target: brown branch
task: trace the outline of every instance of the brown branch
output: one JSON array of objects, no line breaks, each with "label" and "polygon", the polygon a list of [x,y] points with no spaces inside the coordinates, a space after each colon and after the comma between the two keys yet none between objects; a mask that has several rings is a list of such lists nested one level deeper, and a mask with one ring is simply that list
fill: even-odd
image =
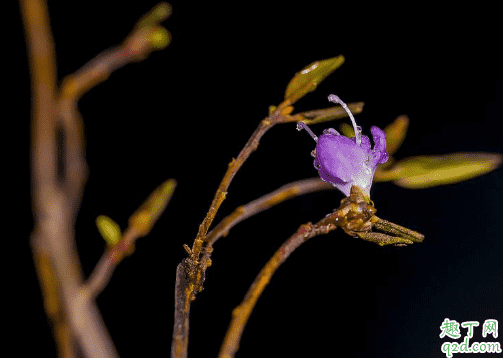
[{"label": "brown branch", "polygon": [[116,267],[121,261],[125,254],[127,254],[131,247],[133,247],[135,241],[141,236],[139,231],[131,227],[129,227],[123,235],[119,243],[104,253],[94,268],[86,283],[81,287],[80,294],[88,300],[96,298],[101,293],[108,283]]},{"label": "brown branch", "polygon": [[225,218],[206,236],[204,240],[207,246],[212,247],[215,242],[221,237],[227,235],[230,229],[242,221],[287,200],[303,195],[323,190],[331,190],[335,188],[317,177],[293,182],[285,185],[272,192],[257,199],[245,205],[239,207],[231,214]]},{"label": "brown branch", "polygon": [[232,358],[239,348],[239,344],[244,328],[253,309],[258,299],[276,271],[283,262],[289,257],[292,252],[309,239],[322,234],[326,234],[338,227],[335,224],[332,216],[328,216],[316,224],[307,223],[301,226],[294,235],[284,242],[258,274],[241,304],[232,311],[232,320],[228,329],[218,356],[220,358]]},{"label": "brown branch", "polygon": [[173,336],[171,350],[171,358],[186,358],[188,354],[188,341],[189,325],[190,303],[190,295],[186,294],[189,287],[189,276],[188,278],[189,267],[188,260],[184,259],[177,267],[175,285],[175,302],[174,319]]},{"label": "brown branch", "polygon": [[251,136],[237,157],[230,162],[227,170],[217,190],[208,212],[200,226],[192,247],[188,251],[190,255],[188,265],[190,269],[188,273],[189,277],[189,287],[186,294],[189,295],[191,300],[195,299],[195,295],[202,290],[202,284],[204,280],[204,274],[206,261],[201,261],[201,257],[204,253],[203,245],[209,228],[213,221],[216,214],[227,194],[227,190],[232,180],[238,171],[251,154],[256,150],[263,135],[271,128],[278,123],[293,121],[292,117],[289,115],[293,109],[288,102],[283,102],[272,114],[261,121],[258,127]]},{"label": "brown branch", "polygon": [[124,257],[129,254],[134,245],[135,241],[139,238],[147,235],[166,207],[171,199],[176,187],[176,180],[170,179],[159,185],[130,217],[128,227],[118,243],[110,249],[105,251],[86,282],[81,289],[80,294],[88,299],[92,299],[97,297],[107,285],[115,269]]},{"label": "brown branch", "polygon": [[[170,16],[172,10],[170,5],[166,3],[160,3],[138,21],[133,31],[127,37],[120,46],[108,49],[99,54],[77,71],[63,79],[57,102],[59,123],[62,127],[66,135],[65,148],[66,155],[64,164],[65,172],[65,178],[64,189],[67,196],[71,197],[73,202],[80,202],[83,188],[87,177],[87,165],[84,159],[84,137],[83,122],[77,107],[77,103],[83,94],[107,79],[111,73],[127,64],[145,59],[152,51],[166,46],[169,42],[169,34],[158,24]],[[152,41],[157,33],[166,34],[166,42],[160,47]],[[78,207],[70,207],[75,213]]]},{"label": "brown branch", "polygon": [[[120,46],[114,47],[106,50],[99,54],[75,73],[66,77],[63,81],[60,93],[60,101],[69,101],[74,102],[79,100],[82,95],[109,77],[111,73],[129,63],[143,60],[154,50],[164,48],[169,42],[169,34],[159,24],[171,15],[171,6],[164,2],[157,5],[137,22],[134,29],[123,42]],[[155,36],[160,33],[167,37],[166,42],[160,45],[154,42]]]},{"label": "brown branch", "polygon": [[[228,168],[217,190],[208,212],[202,223],[200,224],[196,239],[202,241],[206,235],[210,226],[212,223],[217,212],[227,193],[227,190],[232,180],[238,171],[251,154],[253,152],[257,149],[260,140],[265,133],[277,123],[282,115],[282,111],[288,104],[284,104],[276,110],[272,116],[268,117],[261,121],[258,127],[251,136],[237,157],[228,164]],[[200,247],[195,243],[192,249],[193,254],[197,256],[199,253]]]}]

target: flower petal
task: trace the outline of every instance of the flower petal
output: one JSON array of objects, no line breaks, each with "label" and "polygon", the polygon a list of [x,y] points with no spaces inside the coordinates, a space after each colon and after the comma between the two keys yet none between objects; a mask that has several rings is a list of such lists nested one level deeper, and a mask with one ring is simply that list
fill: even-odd
[{"label": "flower petal", "polygon": [[379,128],[375,126],[371,127],[371,131],[373,138],[374,144],[375,142],[374,148],[372,151],[372,156],[373,158],[372,163],[374,167],[378,164],[384,163],[388,160],[389,156],[386,150],[386,143],[385,132]]},{"label": "flower petal", "polygon": [[[363,135],[361,137],[361,148],[367,152],[370,153],[371,151],[371,145],[370,140],[367,136]],[[357,138],[353,137],[353,138],[356,145],[356,139]]]},{"label": "flower petal", "polygon": [[370,140],[366,137],[362,137],[362,146],[356,145],[355,140],[340,135],[334,131],[327,130],[323,135],[318,138],[316,149],[315,167],[318,169],[321,179],[332,184],[348,196],[353,183],[359,185],[369,192],[372,179],[373,170],[369,165],[369,158],[371,154],[370,147]]}]

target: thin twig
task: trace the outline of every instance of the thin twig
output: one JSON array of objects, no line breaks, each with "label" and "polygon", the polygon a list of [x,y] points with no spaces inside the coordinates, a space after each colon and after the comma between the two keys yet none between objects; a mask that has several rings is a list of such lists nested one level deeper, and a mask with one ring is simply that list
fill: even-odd
[{"label": "thin twig", "polygon": [[310,178],[289,183],[268,194],[261,197],[245,205],[239,207],[231,214],[225,218],[208,234],[204,240],[210,248],[221,237],[227,235],[230,229],[242,221],[287,200],[291,199],[295,197],[323,190],[332,190],[334,187],[318,178]]},{"label": "thin twig", "polygon": [[[152,38],[154,34],[162,29],[159,23],[171,15],[171,6],[166,3],[160,3],[138,21],[134,29],[121,45],[103,51],[77,71],[63,79],[57,100],[57,109],[61,125],[67,136],[65,143],[66,160],[64,164],[65,170],[65,188],[67,196],[72,196],[75,202],[79,202],[82,194],[81,189],[87,177],[87,166],[84,160],[84,139],[83,122],[76,104],[85,93],[107,79],[113,72],[127,64],[145,59],[155,47],[152,43]],[[73,207],[72,210],[76,211],[78,207]]]},{"label": "thin twig", "polygon": [[88,299],[92,299],[97,297],[107,285],[115,269],[125,255],[127,255],[134,246],[135,241],[139,238],[148,235],[153,226],[163,212],[171,199],[176,187],[176,180],[170,179],[158,186],[129,218],[129,225],[117,244],[110,249],[105,251],[86,282],[81,289],[80,294]]},{"label": "thin twig", "polygon": [[[280,106],[275,112],[274,116],[268,117],[261,121],[258,127],[251,136],[237,157],[230,162],[227,170],[217,190],[208,212],[202,223],[200,224],[196,239],[197,240],[203,240],[207,233],[209,228],[212,223],[217,212],[227,193],[227,190],[232,180],[238,171],[251,154],[253,152],[257,149],[260,140],[264,134],[278,122],[278,117],[281,116],[281,111],[285,108]],[[197,255],[200,248],[195,245],[192,249],[193,253]]]},{"label": "thin twig", "polygon": [[195,299],[195,295],[202,290],[202,284],[204,280],[204,273],[206,269],[206,261],[200,259],[204,253],[203,245],[209,228],[213,221],[216,214],[227,194],[227,190],[232,180],[238,171],[251,154],[256,150],[263,135],[276,124],[286,122],[293,121],[293,117],[289,115],[293,109],[288,102],[283,102],[271,115],[262,120],[237,157],[232,159],[215,195],[208,212],[200,226],[192,247],[189,251],[189,260],[188,265],[190,268],[188,273],[189,277],[189,286],[187,290],[187,294],[191,300]]},{"label": "thin twig", "polygon": [[107,79],[111,73],[127,64],[143,60],[154,50],[163,48],[170,42],[168,37],[162,47],[156,47],[152,40],[156,33],[160,31],[164,32],[169,37],[169,34],[158,24],[170,16],[172,11],[171,6],[165,2],[161,2],[139,20],[135,25],[133,30],[119,46],[107,49],[99,54],[80,69],[74,73],[64,78],[59,95],[60,101],[69,101],[76,102],[88,91]]},{"label": "thin twig", "polygon": [[309,239],[322,234],[326,234],[338,227],[333,222],[332,217],[327,217],[314,225],[308,223],[301,226],[294,235],[284,242],[262,269],[253,282],[241,304],[232,311],[232,320],[228,329],[218,356],[220,358],[232,358],[239,348],[239,344],[244,329],[251,313],[258,299],[276,271],[283,262],[289,257],[292,252]]},{"label": "thin twig", "polygon": [[87,299],[94,299],[101,293],[108,283],[115,269],[120,262],[123,256],[127,253],[129,249],[140,236],[140,232],[129,226],[128,228],[124,233],[119,243],[110,250],[107,250],[102,256],[94,268],[86,283],[81,287],[80,294]]}]

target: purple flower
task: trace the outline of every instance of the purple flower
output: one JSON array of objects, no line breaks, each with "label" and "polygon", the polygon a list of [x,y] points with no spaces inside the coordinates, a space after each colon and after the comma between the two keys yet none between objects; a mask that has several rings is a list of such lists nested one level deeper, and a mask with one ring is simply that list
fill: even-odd
[{"label": "purple flower", "polygon": [[349,114],[354,126],[356,134],[354,138],[350,138],[340,135],[336,130],[331,128],[325,130],[318,139],[304,123],[299,122],[297,130],[306,129],[317,142],[314,166],[318,170],[321,179],[333,185],[340,190],[347,196],[349,196],[351,187],[358,184],[369,195],[375,170],[378,164],[385,163],[388,159],[388,154],[386,150],[385,134],[380,128],[373,126],[371,130],[375,146],[372,150],[369,138],[365,135],[361,135],[361,128],[356,126],[354,119],[346,105],[335,95],[328,96],[330,101],[340,103]]}]

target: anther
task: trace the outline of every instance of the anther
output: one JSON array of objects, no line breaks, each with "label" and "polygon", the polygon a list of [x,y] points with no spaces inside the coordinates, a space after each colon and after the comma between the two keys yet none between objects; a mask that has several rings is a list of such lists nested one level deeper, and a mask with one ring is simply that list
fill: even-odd
[{"label": "anther", "polygon": [[296,127],[298,131],[305,130],[309,133],[312,138],[317,142],[318,138],[304,122],[298,122]]}]

